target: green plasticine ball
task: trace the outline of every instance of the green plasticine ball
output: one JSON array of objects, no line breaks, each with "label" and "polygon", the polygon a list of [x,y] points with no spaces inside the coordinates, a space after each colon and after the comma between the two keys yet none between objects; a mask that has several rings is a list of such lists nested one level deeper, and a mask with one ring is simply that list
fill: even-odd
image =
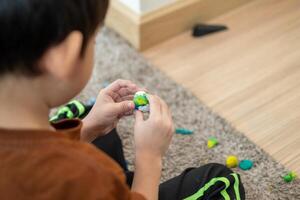
[{"label": "green plasticine ball", "polygon": [[135,106],[136,109],[141,111],[144,112],[149,112],[150,109],[149,102],[147,95],[147,93],[143,91],[141,91],[137,92],[134,96],[134,99],[133,99]]},{"label": "green plasticine ball", "polygon": [[210,137],[207,142],[207,147],[210,149],[214,147],[218,144],[218,140],[214,137]]},{"label": "green plasticine ball", "polygon": [[239,167],[243,170],[250,170],[253,166],[253,161],[249,160],[242,160],[241,162],[240,160]]},{"label": "green plasticine ball", "polygon": [[288,174],[283,177],[284,181],[288,183],[291,182],[296,179],[297,175],[295,172],[289,172]]}]

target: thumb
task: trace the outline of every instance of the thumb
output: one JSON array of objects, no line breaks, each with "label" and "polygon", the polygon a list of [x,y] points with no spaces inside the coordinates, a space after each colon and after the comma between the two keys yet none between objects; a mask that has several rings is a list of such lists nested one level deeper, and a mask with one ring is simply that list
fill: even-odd
[{"label": "thumb", "polygon": [[122,115],[126,113],[131,112],[134,110],[135,106],[133,102],[131,101],[123,101],[119,103],[114,104],[117,106],[115,106],[115,110],[114,112],[119,115]]},{"label": "thumb", "polygon": [[143,117],[143,113],[141,111],[137,110],[135,113],[136,124],[137,123],[142,122],[144,118]]}]

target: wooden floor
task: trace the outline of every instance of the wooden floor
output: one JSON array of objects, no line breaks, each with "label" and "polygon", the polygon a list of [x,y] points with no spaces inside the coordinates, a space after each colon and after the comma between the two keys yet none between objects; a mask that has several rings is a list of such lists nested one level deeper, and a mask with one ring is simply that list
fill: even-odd
[{"label": "wooden floor", "polygon": [[223,23],[229,26],[229,31],[212,35],[201,39],[195,39],[190,36],[190,31],[182,34],[148,50],[143,53],[152,63],[176,81],[192,91],[202,101],[228,120],[239,130],[283,164],[290,169],[300,173],[300,0],[256,0],[211,21],[213,23]]}]

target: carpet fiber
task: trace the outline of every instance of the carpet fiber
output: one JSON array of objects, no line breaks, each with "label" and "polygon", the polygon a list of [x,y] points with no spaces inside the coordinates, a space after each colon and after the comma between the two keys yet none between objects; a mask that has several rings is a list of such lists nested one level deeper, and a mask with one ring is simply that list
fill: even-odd
[{"label": "carpet fiber", "polygon": [[[169,150],[164,160],[163,174],[162,181],[175,176],[182,172],[185,168],[200,166],[210,162],[225,163],[226,155],[236,155],[240,159],[250,159],[255,162],[254,167],[248,171],[243,171],[237,168],[233,170],[240,173],[246,190],[247,199],[254,200],[271,200],[276,199],[292,200],[300,199],[300,184],[299,179],[291,183],[286,183],[282,180],[281,176],[287,172],[285,168],[274,160],[262,150],[250,141],[242,134],[234,129],[228,122],[213,112],[188,91],[168,78],[149,63],[121,37],[105,27],[97,39],[96,56],[96,64],[92,79],[88,85],[78,98],[81,100],[86,100],[90,97],[96,96],[98,92],[107,82],[111,82],[117,79],[129,79],[141,86],[146,87],[150,92],[160,96],[167,101],[172,110],[176,127],[188,128],[194,130],[194,134],[186,136],[182,135],[175,135]],[[133,167],[133,142],[132,137],[134,120],[132,116],[120,121],[118,129],[123,141],[124,146],[127,159],[131,168]],[[214,136],[219,139],[220,144],[212,149],[207,149],[206,142],[210,136]]]}]

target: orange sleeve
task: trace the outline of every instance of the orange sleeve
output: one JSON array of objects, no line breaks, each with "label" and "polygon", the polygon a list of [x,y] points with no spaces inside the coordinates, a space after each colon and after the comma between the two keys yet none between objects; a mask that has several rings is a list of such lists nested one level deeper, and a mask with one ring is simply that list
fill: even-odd
[{"label": "orange sleeve", "polygon": [[[63,195],[52,199],[93,200],[145,200],[145,198],[140,194],[131,191],[127,185],[125,175],[123,171],[116,162],[109,157],[103,152],[90,144],[78,141],[82,124],[80,120],[67,120],[60,123],[54,124],[56,129],[64,132],[71,140],[64,140],[63,144],[57,144],[57,149],[55,150],[63,154],[62,159],[56,160],[58,162],[59,168],[55,168],[56,173],[56,177],[61,177],[59,189],[54,193]],[[57,179],[52,181],[57,182]]]},{"label": "orange sleeve", "polygon": [[126,184],[117,176],[113,174],[107,170],[100,168],[101,172],[97,172],[96,170],[89,167],[81,167],[76,173],[70,174],[64,179],[60,187],[61,195],[65,197],[61,198],[56,199],[85,200],[146,200],[143,196],[137,193],[132,192]]},{"label": "orange sleeve", "polygon": [[83,199],[88,200],[125,200],[145,200],[145,198],[140,194],[131,191],[127,185],[125,180],[125,176],[122,169],[111,159],[107,155],[95,148],[91,145],[83,143],[77,143],[68,153],[67,159],[66,157],[59,168],[63,170],[60,174],[64,179],[61,183],[61,190],[64,194],[66,199],[79,200]]}]

